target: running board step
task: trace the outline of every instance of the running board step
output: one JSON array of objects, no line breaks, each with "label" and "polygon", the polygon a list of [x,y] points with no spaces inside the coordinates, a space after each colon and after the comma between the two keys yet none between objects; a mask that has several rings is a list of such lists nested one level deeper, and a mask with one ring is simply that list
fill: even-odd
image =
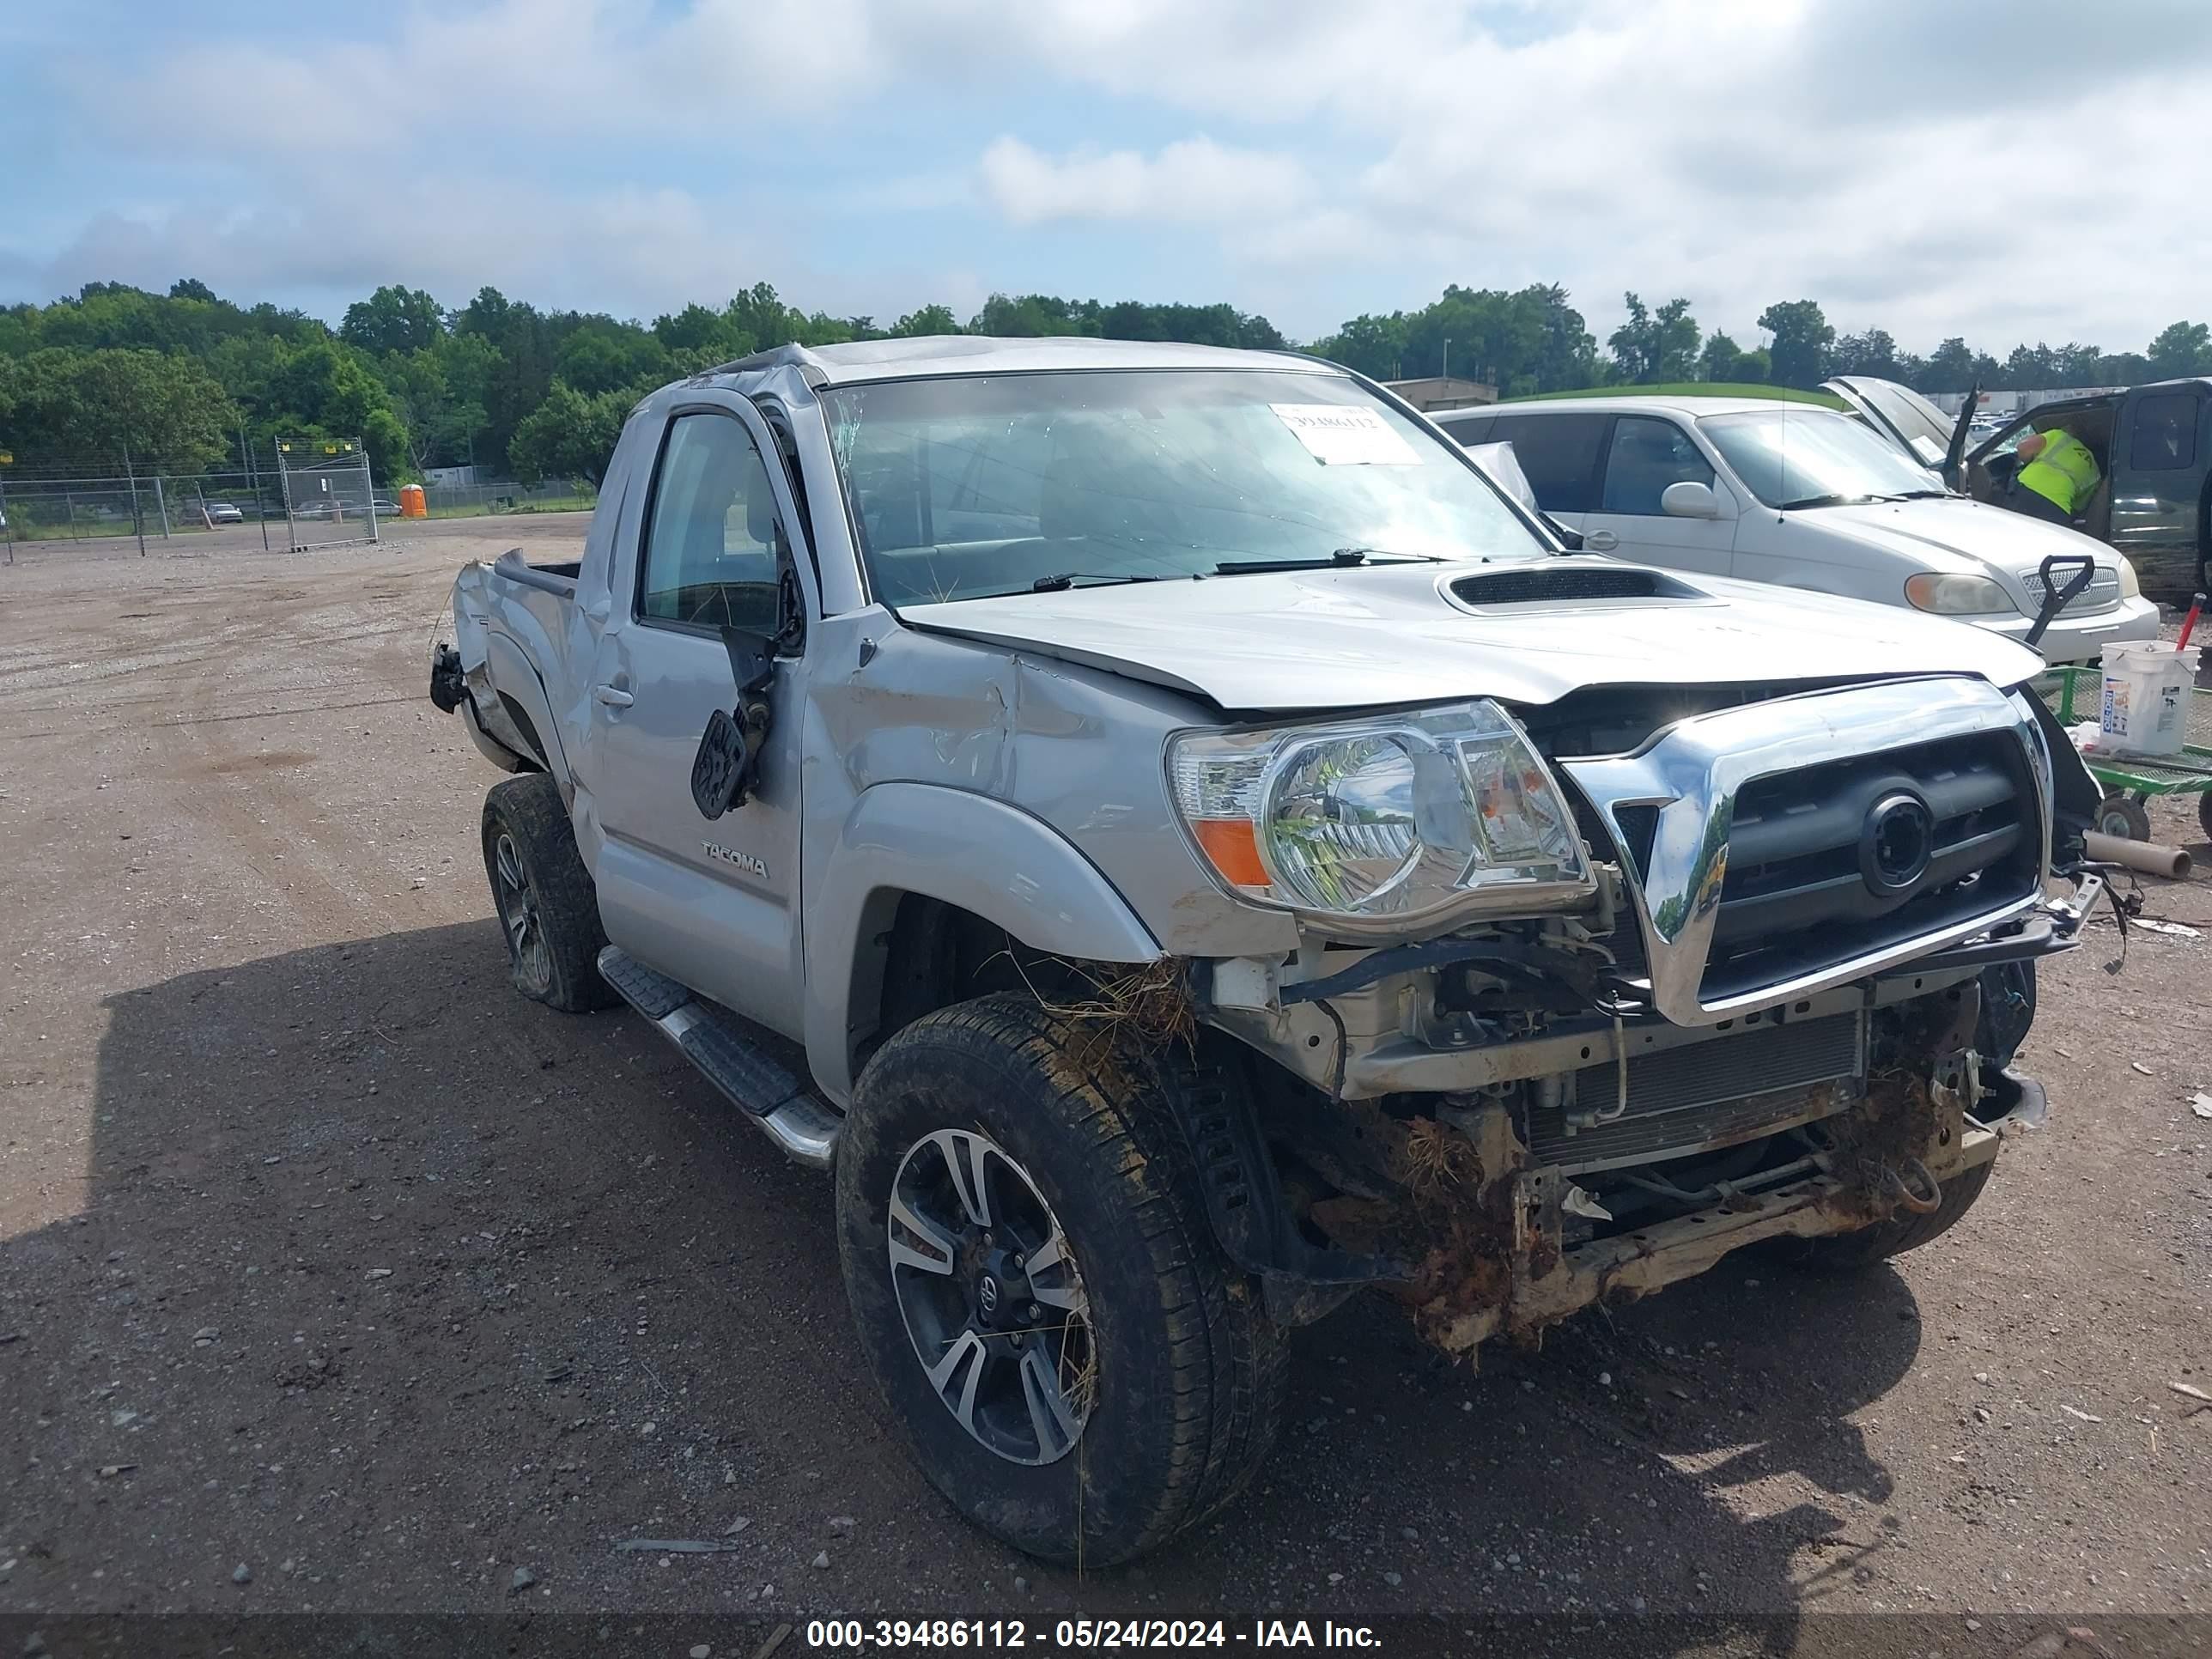
[{"label": "running board step", "polygon": [[831,1166],[842,1121],[752,1038],[741,1021],[724,1009],[609,945],[598,957],[598,969],[606,982],[674,1044],[698,1070],[797,1163],[824,1170]]}]

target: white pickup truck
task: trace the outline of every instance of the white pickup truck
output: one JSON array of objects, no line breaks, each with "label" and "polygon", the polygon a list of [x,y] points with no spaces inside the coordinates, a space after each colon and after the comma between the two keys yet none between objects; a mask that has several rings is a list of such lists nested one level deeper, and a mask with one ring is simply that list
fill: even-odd
[{"label": "white pickup truck", "polygon": [[2096,789],[2026,686],[2037,654],[1996,635],[1892,608],[1571,555],[1425,418],[1358,376],[1304,357],[1113,343],[955,338],[771,350],[656,392],[627,422],[579,563],[532,566],[516,553],[462,571],[431,690],[509,778],[486,799],[482,847],[520,990],[568,1011],[625,999],[792,1157],[833,1170],[842,1273],[868,1364],[927,1475],[977,1524],[1040,1556],[1104,1565],[1153,1547],[1229,1501],[1267,1450],[1284,1397],[1284,1333],[1370,1286],[1400,1298],[1424,1335],[1455,1354],[1698,1273],[1742,1245],[1782,1239],[1814,1265],[1863,1265],[1934,1237],[1975,1202],[2006,1132],[2042,1114],[2041,1091],[2008,1066],[2033,1012],[2034,961],[2069,944],[2096,885],[2078,850]]}]

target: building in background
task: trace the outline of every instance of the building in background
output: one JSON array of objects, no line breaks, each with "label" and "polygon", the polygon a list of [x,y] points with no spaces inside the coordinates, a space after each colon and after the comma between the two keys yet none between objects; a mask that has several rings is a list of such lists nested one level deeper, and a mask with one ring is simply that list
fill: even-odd
[{"label": "building in background", "polygon": [[1461,409],[1498,402],[1498,389],[1494,386],[1455,377],[1439,376],[1389,381],[1382,384],[1418,410],[1425,411]]},{"label": "building in background", "polygon": [[[2031,391],[2002,390],[1984,392],[1978,410],[1984,416],[2008,418],[2046,402],[2118,393],[2125,387],[2102,386]],[[1922,394],[1947,415],[1955,416],[1964,403],[1965,392],[1931,392]]]}]

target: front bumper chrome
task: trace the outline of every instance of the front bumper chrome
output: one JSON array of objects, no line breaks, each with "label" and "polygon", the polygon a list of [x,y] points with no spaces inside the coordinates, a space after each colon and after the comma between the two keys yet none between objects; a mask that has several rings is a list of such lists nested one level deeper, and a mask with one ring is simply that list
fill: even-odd
[{"label": "front bumper chrome", "polygon": [[1752,780],[1948,738],[1999,733],[2020,744],[2034,782],[2040,868],[2048,866],[2051,816],[2047,760],[2034,719],[2017,700],[1981,679],[1948,677],[1908,679],[1804,694],[1694,716],[1662,729],[1632,755],[1567,760],[1558,764],[1584,793],[1623,848],[1634,843],[1619,814],[1625,808],[1652,809],[1657,817],[1646,868],[1624,870],[1646,942],[1651,1005],[1679,1025],[1707,1025],[1876,974],[2002,926],[2041,904],[2041,893],[2008,890],[2001,900],[1935,929],[1892,939],[1779,981],[1707,999],[1702,989],[1718,917],[1736,794]]}]

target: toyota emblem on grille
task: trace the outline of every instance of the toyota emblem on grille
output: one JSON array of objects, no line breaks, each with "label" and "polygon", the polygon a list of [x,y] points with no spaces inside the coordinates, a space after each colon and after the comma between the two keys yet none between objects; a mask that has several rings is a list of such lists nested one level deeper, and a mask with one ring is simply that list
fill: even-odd
[{"label": "toyota emblem on grille", "polygon": [[1934,819],[1928,805],[1916,794],[1899,791],[1881,797],[1868,813],[1859,842],[1859,863],[1867,889],[1879,896],[1897,896],[1910,892],[1925,875],[1934,848]]}]

